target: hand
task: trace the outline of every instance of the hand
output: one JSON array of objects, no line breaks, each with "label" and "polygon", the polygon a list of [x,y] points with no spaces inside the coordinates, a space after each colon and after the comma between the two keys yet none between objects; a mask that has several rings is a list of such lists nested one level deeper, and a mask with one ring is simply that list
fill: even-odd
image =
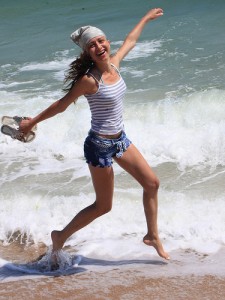
[{"label": "hand", "polygon": [[145,16],[145,17],[147,20],[148,21],[156,19],[161,16],[163,15],[163,10],[160,8],[153,8],[155,9],[151,9]]},{"label": "hand", "polygon": [[19,126],[19,131],[25,134],[25,135],[29,132],[30,132],[33,126],[35,125],[32,118],[27,118],[29,119],[22,120]]}]

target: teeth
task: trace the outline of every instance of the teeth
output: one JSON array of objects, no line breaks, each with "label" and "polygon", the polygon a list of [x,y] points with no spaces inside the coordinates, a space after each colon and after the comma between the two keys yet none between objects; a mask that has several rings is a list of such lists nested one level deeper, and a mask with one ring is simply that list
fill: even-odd
[{"label": "teeth", "polygon": [[99,56],[105,53],[105,51],[102,51],[102,52],[97,55]]}]

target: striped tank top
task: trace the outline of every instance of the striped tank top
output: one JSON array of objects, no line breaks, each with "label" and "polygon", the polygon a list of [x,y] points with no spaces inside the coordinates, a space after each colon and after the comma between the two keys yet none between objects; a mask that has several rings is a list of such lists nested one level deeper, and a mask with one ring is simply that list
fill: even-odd
[{"label": "striped tank top", "polygon": [[107,85],[103,83],[102,79],[98,80],[92,73],[87,73],[90,75],[97,81],[98,85],[98,89],[96,93],[89,95],[85,95],[88,101],[91,112],[91,130],[99,134],[103,134],[108,135],[116,134],[123,130],[123,100],[126,90],[126,85],[123,79],[120,74],[119,70],[112,64],[111,64],[119,74],[120,78],[116,83]]}]

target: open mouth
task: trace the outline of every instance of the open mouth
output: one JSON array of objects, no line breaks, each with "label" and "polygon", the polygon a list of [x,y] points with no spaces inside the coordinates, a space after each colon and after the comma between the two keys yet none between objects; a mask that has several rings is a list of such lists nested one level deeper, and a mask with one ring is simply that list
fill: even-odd
[{"label": "open mouth", "polygon": [[104,50],[102,51],[101,52],[97,54],[97,56],[101,56],[105,54],[106,51]]}]

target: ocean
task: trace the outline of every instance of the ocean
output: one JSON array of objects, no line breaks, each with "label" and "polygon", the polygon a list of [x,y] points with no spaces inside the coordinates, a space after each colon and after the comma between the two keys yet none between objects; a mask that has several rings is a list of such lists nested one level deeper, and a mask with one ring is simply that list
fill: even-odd
[{"label": "ocean", "polygon": [[[72,0],[56,1],[13,0],[1,1],[0,62],[0,115],[34,116],[63,95],[63,79],[69,65],[81,51],[70,39],[70,34],[81,25],[92,25],[102,28],[111,42],[112,53],[116,51],[129,31],[150,8],[163,7],[164,16],[146,26],[136,46],[121,64],[121,73],[126,82],[128,90],[124,102],[124,122],[127,135],[143,154],[160,180],[158,224],[160,236],[167,251],[171,253],[182,250],[208,255],[214,255],[225,248],[225,193],[225,55],[224,48],[225,2],[209,0],[192,1],[149,1],[119,0],[110,1]],[[1,134],[0,139],[0,249],[2,262],[9,246],[16,243],[25,245],[26,249],[42,243],[48,248],[51,244],[50,232],[54,229],[61,230],[80,210],[93,202],[95,197],[88,168],[83,157],[83,142],[90,127],[90,113],[86,99],[82,96],[75,105],[71,105],[66,112],[39,124],[36,139],[28,144],[21,143]],[[70,251],[85,257],[112,260],[157,258],[155,251],[142,243],[142,237],[147,233],[142,202],[142,188],[114,162],[115,180],[114,204],[112,211],[70,237],[66,244]],[[6,262],[14,261],[15,252]]]}]

